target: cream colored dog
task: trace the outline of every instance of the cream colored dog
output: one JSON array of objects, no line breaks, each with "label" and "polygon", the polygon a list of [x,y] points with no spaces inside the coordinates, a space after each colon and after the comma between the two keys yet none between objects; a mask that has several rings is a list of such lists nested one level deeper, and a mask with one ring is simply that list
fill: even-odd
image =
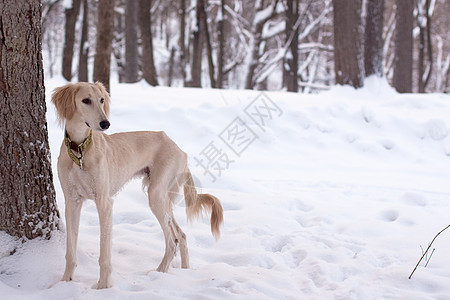
[{"label": "cream colored dog", "polygon": [[97,288],[107,288],[112,286],[111,277],[111,241],[113,196],[132,178],[143,177],[143,184],[148,193],[149,205],[160,224],[165,238],[165,254],[157,270],[161,272],[167,272],[179,244],[182,268],[189,268],[189,260],[186,237],[174,218],[172,210],[172,201],[181,186],[183,186],[186,203],[186,210],[189,220],[207,210],[211,215],[211,230],[216,239],[220,236],[219,228],[223,220],[223,210],[219,199],[209,194],[197,194],[192,177],[187,165],[187,155],[163,132],[131,132],[108,135],[103,133],[110,125],[108,120],[110,97],[101,83],[75,83],[56,88],[52,97],[61,124],[65,126],[65,138],[60,150],[58,161],[58,174],[65,197],[67,238],[66,265],[62,281],[72,280],[77,261],[77,239],[82,203],[87,199],[94,199],[98,211],[100,227],[100,277]]}]

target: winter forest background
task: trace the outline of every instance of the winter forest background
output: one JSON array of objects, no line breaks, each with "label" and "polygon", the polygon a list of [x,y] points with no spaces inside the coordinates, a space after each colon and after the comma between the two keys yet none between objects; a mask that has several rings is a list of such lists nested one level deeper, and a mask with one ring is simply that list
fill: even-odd
[{"label": "winter forest background", "polygon": [[[132,1],[104,1],[110,6],[114,2],[112,56],[111,66],[112,74],[118,74],[118,81],[131,83],[145,78],[151,85],[231,88],[236,89],[284,90],[312,93],[327,89],[336,83],[350,84],[356,87],[363,85],[361,79],[374,73],[385,76],[393,87],[402,92],[449,92],[450,41],[448,36],[450,3],[443,0],[393,1],[353,0],[349,1],[313,0],[226,0]],[[108,22],[108,18],[96,14],[101,1],[85,0],[44,0],[42,22],[44,66],[47,79],[62,74],[68,80],[91,81],[95,79],[94,60],[97,39],[96,32],[101,23]],[[150,7],[149,14],[145,14],[145,5]]]}]

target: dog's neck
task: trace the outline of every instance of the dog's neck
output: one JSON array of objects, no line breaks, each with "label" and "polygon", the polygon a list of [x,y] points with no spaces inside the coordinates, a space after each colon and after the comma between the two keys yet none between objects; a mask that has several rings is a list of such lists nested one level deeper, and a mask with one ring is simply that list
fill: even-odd
[{"label": "dog's neck", "polygon": [[87,137],[89,134],[91,129],[84,123],[80,122],[71,122],[71,120],[67,120],[65,125],[65,129],[67,132],[71,140],[72,141],[77,144],[81,144]]}]

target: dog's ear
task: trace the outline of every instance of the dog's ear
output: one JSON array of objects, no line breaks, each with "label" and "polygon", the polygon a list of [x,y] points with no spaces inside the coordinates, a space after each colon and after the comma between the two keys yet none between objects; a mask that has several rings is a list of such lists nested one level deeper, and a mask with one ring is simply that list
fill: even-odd
[{"label": "dog's ear", "polygon": [[57,88],[53,92],[52,101],[56,108],[60,125],[64,126],[64,120],[69,120],[72,118],[76,108],[75,96],[79,88],[72,84],[67,84]]},{"label": "dog's ear", "polygon": [[108,92],[104,86],[101,82],[97,81],[95,84],[99,90],[100,90],[103,95],[104,101],[104,109],[106,116],[109,116],[110,106],[110,101],[111,103],[110,97]]}]

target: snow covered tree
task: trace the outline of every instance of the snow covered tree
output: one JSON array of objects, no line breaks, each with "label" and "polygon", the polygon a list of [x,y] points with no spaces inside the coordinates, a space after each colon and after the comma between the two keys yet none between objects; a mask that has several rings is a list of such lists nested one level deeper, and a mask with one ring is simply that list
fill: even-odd
[{"label": "snow covered tree", "polygon": [[260,59],[263,53],[264,53],[263,32],[264,25],[273,17],[276,15],[276,8],[279,1],[277,0],[273,0],[269,1],[269,4],[265,4],[263,0],[258,0],[255,4],[256,12],[253,19],[252,27],[251,31],[252,37],[250,60],[247,70],[245,85],[245,89],[253,89],[256,83],[255,77],[255,73],[257,68],[260,64]]},{"label": "snow covered tree", "polygon": [[94,81],[98,81],[103,83],[109,92],[110,85],[110,69],[111,61],[112,43],[114,28],[114,12],[115,0],[99,0],[97,10],[97,34],[96,51],[94,63]]},{"label": "snow covered tree", "polygon": [[378,76],[383,76],[383,44],[384,0],[367,0],[366,21],[365,28],[364,51],[364,55],[365,77],[375,74]]},{"label": "snow covered tree", "polygon": [[396,0],[396,18],[395,41],[395,47],[393,85],[396,90],[401,93],[412,92],[412,74],[413,52],[413,28],[414,18],[413,13],[415,0]]},{"label": "snow covered tree", "polygon": [[77,19],[79,14],[81,0],[72,0],[71,7],[65,8],[65,35],[63,52],[62,67],[62,74],[65,79],[69,81],[72,79],[72,63],[74,51],[75,33],[75,27]]},{"label": "snow covered tree", "polygon": [[357,88],[363,85],[364,70],[360,28],[361,24],[361,0],[333,0],[334,30],[334,35],[335,75],[337,84],[347,84]]},{"label": "snow covered tree", "polygon": [[0,142],[0,230],[15,236],[31,239],[41,236],[50,238],[51,231],[58,228],[59,220],[59,214],[56,204],[45,115],[46,111],[43,71],[41,49],[41,1],[27,0],[3,0],[0,7]]}]

